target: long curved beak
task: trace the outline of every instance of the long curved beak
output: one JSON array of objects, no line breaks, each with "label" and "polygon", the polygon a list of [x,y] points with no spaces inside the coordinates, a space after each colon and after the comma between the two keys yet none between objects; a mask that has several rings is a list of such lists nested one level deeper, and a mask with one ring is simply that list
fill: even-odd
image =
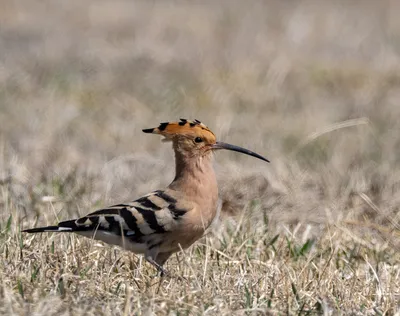
[{"label": "long curved beak", "polygon": [[225,149],[242,153],[249,155],[267,162],[271,162],[269,160],[258,154],[247,149],[237,146],[222,142],[216,142],[213,146],[212,144],[212,149]]}]

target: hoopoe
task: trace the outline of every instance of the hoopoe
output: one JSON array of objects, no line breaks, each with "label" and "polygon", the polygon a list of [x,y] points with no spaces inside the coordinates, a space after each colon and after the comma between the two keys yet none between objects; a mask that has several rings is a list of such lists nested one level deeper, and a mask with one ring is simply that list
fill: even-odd
[{"label": "hoopoe", "polygon": [[163,276],[166,272],[163,265],[172,254],[191,245],[202,236],[213,220],[217,213],[218,191],[216,176],[212,164],[214,150],[225,149],[243,153],[260,159],[269,163],[267,159],[254,152],[240,147],[217,141],[213,132],[199,120],[191,121],[181,118],[179,122],[165,122],[154,128],[144,129],[142,132],[163,135],[165,141],[171,141],[175,154],[176,175],[170,185],[164,190],[157,190],[131,202],[111,206],[94,212],[80,218],[61,222],[56,226],[51,226],[22,230],[28,233],[55,232],[71,232],[118,246],[135,253],[144,254],[146,260],[154,266]]}]

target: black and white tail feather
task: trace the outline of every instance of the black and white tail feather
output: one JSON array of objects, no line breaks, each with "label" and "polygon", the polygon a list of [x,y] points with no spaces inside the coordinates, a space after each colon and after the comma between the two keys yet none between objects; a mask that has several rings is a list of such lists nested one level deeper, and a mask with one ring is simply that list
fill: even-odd
[{"label": "black and white tail feather", "polygon": [[51,226],[35,228],[23,230],[22,232],[33,233],[52,232],[71,232],[78,231],[79,229],[80,228],[76,225],[75,220],[71,220],[67,221],[61,222],[56,226]]}]

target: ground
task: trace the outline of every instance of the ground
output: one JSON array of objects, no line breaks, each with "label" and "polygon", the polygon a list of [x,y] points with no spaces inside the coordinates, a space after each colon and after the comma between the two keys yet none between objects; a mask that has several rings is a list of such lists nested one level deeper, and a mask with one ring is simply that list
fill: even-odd
[{"label": "ground", "polygon": [[[320,314],[329,315],[400,315],[400,26],[398,1],[221,1],[217,2],[100,0],[38,1],[3,0],[0,14],[0,314],[9,315],[286,315]],[[173,277],[160,279],[153,268],[140,257],[83,237],[51,234],[29,235],[21,233],[21,229],[51,224],[85,214],[99,207],[134,199],[153,190],[165,187],[174,178],[173,150],[156,136],[143,134],[140,130],[181,118],[200,119],[213,130],[220,140],[251,149],[271,159],[270,164],[231,152],[217,152],[215,162],[220,188],[221,216],[207,235],[192,247],[172,257],[166,265]]]}]

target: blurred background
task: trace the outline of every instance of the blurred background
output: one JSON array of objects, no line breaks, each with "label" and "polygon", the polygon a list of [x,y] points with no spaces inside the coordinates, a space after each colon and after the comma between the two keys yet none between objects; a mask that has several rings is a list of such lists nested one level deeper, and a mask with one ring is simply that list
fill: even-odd
[{"label": "blurred background", "polygon": [[0,179],[4,194],[19,208],[21,219],[37,220],[42,224],[54,223],[56,213],[60,220],[86,213],[106,204],[134,199],[147,192],[168,185],[174,174],[173,154],[169,144],[162,144],[157,136],[143,134],[140,130],[180,118],[198,119],[210,127],[221,140],[251,149],[269,158],[271,165],[237,154],[219,151],[216,160],[224,216],[242,214],[251,205],[257,205],[257,211],[251,216],[267,216],[271,226],[306,224],[315,231],[327,222],[346,222],[357,227],[377,227],[380,233],[399,228],[400,180],[400,2],[395,0],[289,1],[152,1],[68,0],[20,1],[2,0],[0,12]]}]

